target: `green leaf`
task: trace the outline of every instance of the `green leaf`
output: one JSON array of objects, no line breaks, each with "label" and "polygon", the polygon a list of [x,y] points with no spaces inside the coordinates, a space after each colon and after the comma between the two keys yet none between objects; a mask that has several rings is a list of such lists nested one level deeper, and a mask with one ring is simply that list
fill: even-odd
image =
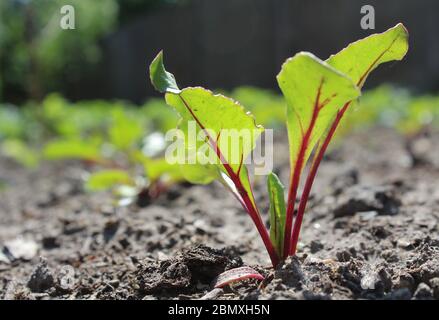
[{"label": "green leaf", "polygon": [[110,138],[110,142],[115,146],[120,149],[124,150],[128,149],[133,146],[136,142],[140,141],[144,131],[143,126],[140,120],[133,116],[129,116],[125,110],[121,108],[116,109],[112,110],[112,122],[108,133]]},{"label": "green leaf", "polygon": [[145,156],[141,155],[143,166],[144,164],[145,173],[149,180],[152,182],[159,180],[167,182],[178,182],[184,180],[183,175],[178,164],[172,164],[168,162],[164,158],[152,159]]},{"label": "green leaf", "polygon": [[[241,155],[245,158],[248,156],[255,146],[256,140],[263,131],[262,127],[256,125],[253,116],[245,111],[243,107],[235,101],[222,95],[215,95],[210,91],[200,87],[195,88],[184,88],[179,95],[171,94],[166,94],[166,100],[168,104],[175,108],[181,117],[179,127],[184,133],[188,133],[188,120],[196,124],[196,136],[205,128],[209,130],[211,138],[216,141],[228,163],[238,169]],[[201,141],[196,145],[202,145],[205,141]],[[245,133],[252,133],[246,137]],[[188,134],[184,135],[188,138]],[[234,153],[237,149],[238,153]]]},{"label": "green leaf", "polygon": [[163,52],[161,50],[152,62],[150,66],[150,78],[152,83],[156,90],[162,93],[168,92],[171,93],[179,93],[179,89],[176,82],[174,75],[166,71],[163,62]]},{"label": "green leaf", "polygon": [[2,143],[1,148],[2,152],[8,157],[12,158],[20,164],[24,166],[29,168],[33,168],[37,166],[39,162],[39,156],[37,152],[32,149],[22,141],[17,139],[7,139]]},{"label": "green leaf", "polygon": [[[326,62],[333,67],[349,76],[356,85],[361,89],[370,73],[374,70],[381,64],[392,61],[399,61],[404,58],[408,50],[408,40],[409,36],[407,30],[402,23],[398,23],[395,27],[391,28],[384,32],[379,34],[374,34],[365,38],[352,43],[336,54],[329,57]],[[321,140],[326,139],[327,131]],[[319,150],[323,145],[319,145],[317,149]]]},{"label": "green leaf", "polygon": [[181,117],[180,128],[183,132],[184,147],[183,151],[187,151],[187,164],[196,163],[203,165],[196,157],[200,154],[208,160],[218,159],[206,162],[202,170],[208,170],[209,174],[217,173],[223,183],[229,186],[235,196],[252,218],[269,253],[272,262],[275,267],[279,263],[279,258],[272,244],[255,203],[247,169],[244,162],[256,145],[256,140],[264,129],[256,124],[252,115],[244,111],[243,107],[231,99],[221,95],[215,95],[210,91],[199,87],[195,88],[186,88],[182,90],[175,90],[175,80],[164,68],[160,53],[151,66],[151,79],[154,85],[159,91],[166,92],[165,97],[167,104],[175,108]]},{"label": "green leaf", "polygon": [[189,182],[195,184],[208,184],[215,180],[219,178],[218,169],[213,165],[186,164],[181,164],[179,166],[182,177]]},{"label": "green leaf", "polygon": [[10,138],[14,138],[21,139],[25,134],[25,130],[26,126],[29,126],[29,123],[26,123],[26,119],[25,119],[22,111],[15,107],[0,104],[0,139]]},{"label": "green leaf", "polygon": [[270,200],[270,237],[273,244],[276,249],[279,256],[283,256],[283,250],[285,229],[286,209],[284,195],[284,187],[279,179],[276,174],[270,173],[267,179],[267,184]]},{"label": "green leaf", "polygon": [[72,139],[74,140],[67,139],[58,140],[52,141],[46,144],[43,151],[44,157],[50,160],[74,159],[89,160],[100,160],[101,158],[99,145],[98,145],[92,141],[88,142],[80,140]]},{"label": "green leaf", "polygon": [[313,148],[328,126],[341,106],[345,103],[358,97],[360,92],[351,79],[333,68],[310,53],[301,52],[285,62],[277,78],[280,87],[287,101],[287,123],[290,148],[290,159],[292,167],[301,172]]},{"label": "green leaf", "polygon": [[[239,176],[247,193],[252,197],[251,188],[246,167],[242,163],[255,147],[258,138],[264,129],[256,124],[253,116],[245,111],[243,107],[235,101],[222,95],[214,94],[210,91],[200,87],[182,89],[179,94],[166,93],[166,102],[176,110],[181,116],[179,127],[185,135],[185,144],[188,154],[188,158],[211,159],[210,165],[206,165],[202,168],[197,164],[198,168],[211,178],[219,176],[220,170],[231,178],[224,165],[217,160],[217,156],[213,147],[208,148],[204,154],[200,154],[201,145],[206,145],[205,141],[198,141],[191,145],[190,136],[190,127],[189,122],[196,123],[195,130],[195,135],[206,132],[210,138],[218,147],[225,161],[231,168],[234,173]],[[192,170],[194,178],[196,171],[195,166]],[[199,182],[192,179],[192,182]]]},{"label": "green leaf", "polygon": [[[150,74],[151,80],[155,88],[161,92],[166,92],[165,98],[168,105],[172,106],[179,114],[181,118],[179,128],[183,130],[188,163],[198,163],[190,170],[186,170],[186,177],[195,181],[205,183],[214,177],[220,177],[221,171],[234,180],[240,180],[242,190],[236,190],[235,194],[240,198],[242,192],[246,192],[254,203],[252,192],[247,170],[243,162],[254,148],[258,137],[263,132],[263,128],[256,125],[253,116],[245,111],[243,107],[233,100],[222,95],[217,95],[201,87],[178,89],[174,76],[165,70],[163,63],[163,55],[161,51],[150,65]],[[190,123],[195,124],[195,141],[191,142],[191,127]],[[207,165],[199,162],[197,158],[200,154],[203,159],[210,159]],[[203,176],[201,169],[209,178],[202,181],[196,177]],[[204,135],[204,141],[198,141],[199,134]],[[213,158],[220,158],[220,161],[213,162]],[[206,144],[205,153],[200,151]],[[227,132],[223,136],[222,132]]]},{"label": "green leaf", "polygon": [[400,23],[394,27],[382,33],[373,35],[352,43],[344,49],[338,53],[328,58],[327,63],[339,71],[347,75],[361,88],[370,73],[381,64],[387,62],[397,60],[402,60],[408,51],[408,33],[404,25]]},{"label": "green leaf", "polygon": [[128,172],[121,170],[104,170],[91,174],[88,178],[86,184],[86,189],[90,191],[101,191],[110,189],[118,185],[135,185],[131,177]]}]

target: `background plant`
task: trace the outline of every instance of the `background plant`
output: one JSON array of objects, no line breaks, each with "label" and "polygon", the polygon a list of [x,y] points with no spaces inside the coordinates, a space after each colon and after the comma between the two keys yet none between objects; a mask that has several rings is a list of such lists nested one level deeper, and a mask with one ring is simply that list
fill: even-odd
[{"label": "background plant", "polygon": [[[140,13],[150,12],[168,4],[177,4],[177,0],[96,0],[92,1],[72,0],[4,0],[0,2],[0,63],[2,71],[0,75],[0,100],[5,98],[9,101],[24,101],[28,98],[39,101],[49,92],[56,91],[65,91],[68,86],[87,76],[91,78],[102,58],[102,40],[115,30],[117,26],[125,23]],[[74,7],[76,28],[73,32],[61,29],[59,25],[61,16],[60,10],[63,5],[70,5]],[[179,5],[188,1],[178,1]]]}]

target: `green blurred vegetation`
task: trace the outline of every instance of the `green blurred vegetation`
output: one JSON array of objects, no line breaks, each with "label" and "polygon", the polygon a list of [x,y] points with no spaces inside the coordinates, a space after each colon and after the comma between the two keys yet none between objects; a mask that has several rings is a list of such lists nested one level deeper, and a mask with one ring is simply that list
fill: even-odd
[{"label": "green blurred vegetation", "polygon": [[[95,191],[111,189],[120,201],[128,203],[147,190],[149,196],[153,197],[174,183],[185,180],[180,166],[168,164],[162,156],[166,145],[164,133],[176,127],[178,119],[172,109],[166,106],[162,98],[152,98],[140,107],[125,101],[80,101],[73,104],[58,94],[45,94],[49,92],[59,92],[88,73],[93,73],[101,58],[100,40],[137,15],[155,10],[165,5],[186,5],[189,0],[1,0],[0,8],[0,101],[11,101],[18,101],[20,106],[9,103],[0,103],[0,153],[30,169],[36,168],[43,161],[76,160],[82,161],[90,173],[85,185],[86,190]],[[413,96],[408,90],[387,86],[383,86],[365,93],[350,109],[337,133],[338,140],[356,130],[365,130],[376,125],[393,127],[406,135],[414,135],[426,127],[439,125],[439,97],[431,95]],[[237,100],[252,112],[257,122],[268,128],[283,130],[285,123],[285,104],[282,96],[269,90],[250,87],[240,87],[226,94]],[[72,5],[75,9],[75,23],[77,27],[73,32],[60,29],[60,8],[64,5]],[[8,186],[0,179],[0,191]]]},{"label": "green blurred vegetation", "polygon": [[[2,154],[31,169],[37,167],[42,160],[50,161],[74,159],[82,161],[91,173],[85,185],[87,190],[94,191],[112,189],[117,197],[125,203],[146,189],[151,192],[150,196],[157,194],[174,183],[185,180],[180,166],[167,163],[162,156],[167,145],[164,134],[177,126],[178,117],[170,107],[166,106],[164,100],[155,98],[148,100],[143,106],[136,106],[124,101],[104,101],[100,100],[71,103],[58,94],[50,94],[40,103],[31,102],[18,107],[11,104],[0,104],[0,150]],[[347,114],[337,134],[338,140],[354,131],[365,130],[377,125],[395,128],[402,134],[409,136],[415,135],[426,127],[439,126],[439,97],[431,95],[413,96],[408,90],[387,86],[382,86],[365,93]],[[253,113],[258,123],[282,132],[285,124],[285,105],[282,97],[270,91],[251,87],[240,87],[226,94],[237,100]]]},{"label": "green blurred vegetation", "polygon": [[367,91],[349,110],[343,121],[341,126],[338,131],[338,136],[346,135],[355,130],[365,130],[377,125],[387,127],[394,128],[403,135],[407,136],[411,136],[415,135],[425,128],[432,127],[439,127],[439,96],[431,95],[425,95],[415,96],[411,94],[409,90],[401,88],[396,88],[389,85],[384,85],[372,90]]},{"label": "green blurred vegetation", "polygon": [[[1,81],[3,90],[0,91],[11,90],[18,96],[26,96],[35,99],[40,99],[47,90],[60,90],[62,83],[61,79],[67,80],[77,78],[86,70],[99,61],[100,55],[98,40],[106,34],[112,31],[117,20],[118,8],[117,0],[97,0],[93,1],[73,0],[7,0],[0,2],[0,31],[0,51],[4,53],[0,57],[0,63],[2,67]],[[64,5],[72,5],[75,9],[75,23],[78,27],[72,32],[66,31],[60,28],[60,8]]]},{"label": "green blurred vegetation", "polygon": [[[372,90],[366,91],[359,99],[348,111],[342,121],[342,125],[338,128],[336,139],[340,139],[354,131],[366,130],[374,126],[381,126],[394,128],[402,134],[408,136],[415,135],[424,128],[429,127],[439,127],[439,96],[431,95],[424,95],[416,96],[411,94],[409,90],[401,88],[397,88],[390,85],[383,85]],[[230,95],[240,102],[253,113],[258,123],[270,128],[280,128],[284,126],[285,118],[285,105],[282,97],[268,90],[249,87],[241,87],[234,90]]]},{"label": "green blurred vegetation", "polygon": [[[137,15],[157,9],[164,5],[184,4],[188,1],[168,0],[95,0],[91,1],[83,0],[1,0],[0,7],[0,101],[25,101],[29,98],[33,100],[39,100],[49,92],[61,91],[72,83],[76,83],[80,79],[95,72],[95,67],[101,59],[100,41],[122,24],[128,21]],[[60,10],[63,5],[72,5],[75,10],[75,30],[64,30],[60,28],[60,20],[62,16]]]},{"label": "green blurred vegetation", "polygon": [[90,171],[97,171],[92,167],[97,167],[98,171],[90,176],[85,188],[92,191],[112,188],[118,185],[135,187],[138,191],[151,186],[163,188],[172,183],[182,180],[181,174],[161,157],[165,144],[163,132],[176,127],[177,115],[161,101],[153,98],[140,107],[123,101],[86,101],[71,103],[58,94],[50,94],[37,107],[35,103],[28,103],[19,107],[8,104],[0,105],[0,153],[31,169],[37,167],[41,160],[62,160],[73,159],[80,160],[90,167]]}]

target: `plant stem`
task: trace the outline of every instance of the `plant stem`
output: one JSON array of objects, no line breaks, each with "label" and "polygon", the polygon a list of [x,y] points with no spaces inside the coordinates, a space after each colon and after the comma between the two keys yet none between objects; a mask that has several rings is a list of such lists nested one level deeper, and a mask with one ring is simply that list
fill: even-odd
[{"label": "plant stem", "polygon": [[[302,222],[304,213],[312,186],[318,169],[328,146],[341,120],[352,101],[349,101],[340,109],[321,147],[313,158],[313,162],[304,187],[302,194],[296,219],[294,225],[291,243],[289,247],[289,255],[295,255]],[[395,39],[390,46],[379,55],[362,75],[357,82],[357,86],[361,88],[362,87],[367,76],[373,68],[383,56],[392,46],[396,39]]]},{"label": "plant stem", "polygon": [[[276,267],[280,261],[275,249],[272,243],[269,235],[264,223],[261,218],[259,211],[242,184],[241,179],[233,170],[229,164],[227,163],[222,155],[219,155],[220,159],[222,162],[224,167],[228,173],[230,178],[234,184],[240,195],[243,201],[242,205],[252,219],[262,239],[268,253],[270,257],[273,267]],[[221,150],[217,149],[219,153],[221,154]]]},{"label": "plant stem", "polygon": [[295,255],[297,249],[297,245],[303,218],[307,203],[314,180],[320,164],[328,146],[344,114],[349,106],[351,102],[347,102],[343,107],[337,114],[335,119],[323,143],[314,157],[310,171],[307,177],[300,201],[297,216],[295,220],[292,236],[290,250],[288,255]]},{"label": "plant stem", "polygon": [[272,262],[273,267],[276,267],[280,261],[264,223],[263,222],[256,206],[248,194],[243,185],[240,177],[232,168],[223,155],[216,141],[212,137],[206,128],[200,121],[184,98],[179,94],[181,100],[196,122],[208,139],[210,146],[216,153],[223,166],[236,188],[243,202],[240,201],[243,207],[251,217],[261,237]]},{"label": "plant stem", "polygon": [[284,248],[283,257],[284,259],[288,256],[291,251],[292,226],[295,203],[297,192],[299,187],[300,179],[303,167],[305,163],[305,158],[312,132],[316,123],[321,106],[320,105],[320,98],[323,82],[323,78],[318,89],[315,101],[312,115],[310,123],[303,138],[294,168],[294,171],[292,175],[290,185],[288,197],[288,203],[285,227]]}]

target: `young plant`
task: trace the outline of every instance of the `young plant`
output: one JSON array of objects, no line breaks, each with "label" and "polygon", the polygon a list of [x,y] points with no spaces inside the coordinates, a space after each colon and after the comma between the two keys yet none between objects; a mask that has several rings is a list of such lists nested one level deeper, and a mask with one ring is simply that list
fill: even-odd
[{"label": "young plant", "polygon": [[[253,117],[244,111],[243,107],[236,102],[222,95],[215,95],[209,91],[200,87],[179,89],[173,75],[165,70],[163,63],[163,56],[161,51],[150,65],[151,82],[157,90],[165,94],[166,102],[181,115],[180,128],[187,135],[189,121],[195,121],[199,132],[203,133],[208,145],[214,152],[219,161],[215,164],[205,165],[196,164],[184,166],[185,177],[192,183],[208,183],[217,179],[229,188],[253,220],[267,250],[274,267],[291,255],[296,253],[300,229],[307,202],[317,170],[325,152],[344,114],[351,104],[360,96],[362,87],[369,73],[382,63],[402,59],[408,50],[408,33],[401,23],[381,34],[376,34],[353,43],[324,62],[310,53],[301,52],[286,61],[277,77],[278,82],[287,104],[287,123],[290,152],[291,173],[287,202],[284,198],[284,188],[277,176],[273,173],[269,174],[267,182],[270,201],[270,232],[265,228],[264,223],[255,201],[247,168],[242,162],[254,148],[254,141],[238,145],[241,160],[238,164],[230,160],[227,150],[222,149],[223,137],[220,133],[226,129],[252,129],[256,139],[264,129],[255,124]],[[294,219],[295,204],[302,174],[314,150],[311,165],[300,200],[296,218]]]},{"label": "young plant", "polygon": [[[326,150],[345,113],[355,99],[348,99],[342,103],[334,106],[329,117],[325,117],[321,109],[326,108],[325,104],[326,100],[322,98],[323,85],[317,92],[314,106],[312,119],[323,119],[323,123],[317,125],[311,120],[306,130],[312,138],[308,141],[304,138],[300,143],[302,152],[292,162],[292,172],[288,203],[284,257],[295,254],[304,213],[313,183],[319,166]],[[381,64],[386,62],[402,60],[408,51],[408,32],[401,23],[381,34],[375,34],[351,44],[343,50],[327,59],[325,65],[348,78],[360,91],[363,86],[369,74]],[[299,181],[305,163],[308,159],[311,152],[315,147],[314,155],[300,200],[296,218],[292,229],[292,220]],[[289,109],[300,110],[294,100],[287,97],[293,94],[293,88],[289,88],[281,83],[286,80],[282,75],[288,67],[288,61],[278,76],[278,80],[282,91],[286,97]],[[300,127],[301,115],[293,111],[294,117],[299,123],[299,129],[288,125],[289,137],[296,135],[302,136]],[[342,88],[338,86],[331,96],[336,98]],[[294,140],[290,139],[291,149],[294,149]],[[291,241],[287,239],[291,234]],[[301,160],[302,156],[305,161]]]}]

